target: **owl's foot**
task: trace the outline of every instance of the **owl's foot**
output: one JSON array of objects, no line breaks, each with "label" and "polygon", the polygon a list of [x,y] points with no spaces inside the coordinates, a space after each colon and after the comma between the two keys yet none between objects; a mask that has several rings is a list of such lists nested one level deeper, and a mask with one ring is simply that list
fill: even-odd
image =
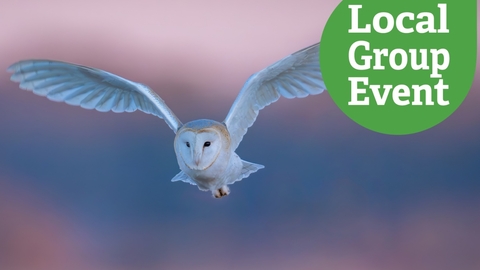
[{"label": "owl's foot", "polygon": [[219,189],[213,191],[212,193],[215,198],[220,198],[228,195],[230,192],[229,188],[226,185],[224,186]]}]

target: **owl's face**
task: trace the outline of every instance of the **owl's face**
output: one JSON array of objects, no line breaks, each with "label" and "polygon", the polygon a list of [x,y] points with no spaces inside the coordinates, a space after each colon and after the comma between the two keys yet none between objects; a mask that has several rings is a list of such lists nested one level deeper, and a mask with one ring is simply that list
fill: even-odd
[{"label": "owl's face", "polygon": [[222,138],[220,132],[212,128],[206,128],[198,130],[188,129],[182,131],[178,135],[175,141],[175,149],[178,155],[183,161],[187,167],[193,170],[205,170],[211,166],[216,160],[219,155],[222,148]]}]

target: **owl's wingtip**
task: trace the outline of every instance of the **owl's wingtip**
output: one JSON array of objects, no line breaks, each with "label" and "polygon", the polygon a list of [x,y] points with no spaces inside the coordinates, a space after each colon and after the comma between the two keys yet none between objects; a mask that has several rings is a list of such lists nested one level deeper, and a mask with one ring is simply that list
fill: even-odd
[{"label": "owl's wingtip", "polygon": [[7,67],[6,71],[9,73],[14,73],[15,71],[15,69],[16,63],[11,65],[8,67]]}]

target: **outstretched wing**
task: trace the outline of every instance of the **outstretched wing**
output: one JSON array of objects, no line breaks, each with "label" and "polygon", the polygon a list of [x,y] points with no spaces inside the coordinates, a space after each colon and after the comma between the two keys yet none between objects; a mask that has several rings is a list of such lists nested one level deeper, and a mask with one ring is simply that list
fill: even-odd
[{"label": "outstretched wing", "polygon": [[233,104],[224,122],[230,134],[233,149],[236,149],[250,126],[252,126],[260,110],[272,103],[276,101],[282,96],[290,99],[296,97],[301,98],[311,95],[320,94],[326,89],[319,66],[319,42],[290,55],[257,73],[253,74],[246,82]]},{"label": "outstretched wing", "polygon": [[112,111],[117,113],[124,112],[132,112],[138,109],[148,114],[152,114],[164,119],[175,133],[182,124],[161,98],[147,86],[142,84],[130,81],[108,72],[97,69],[64,62],[45,60],[27,60],[18,62],[10,66],[7,71],[12,73],[11,80],[20,83],[20,88],[33,91],[37,95],[44,96],[53,101],[62,102],[88,109],[95,109],[102,112]]}]

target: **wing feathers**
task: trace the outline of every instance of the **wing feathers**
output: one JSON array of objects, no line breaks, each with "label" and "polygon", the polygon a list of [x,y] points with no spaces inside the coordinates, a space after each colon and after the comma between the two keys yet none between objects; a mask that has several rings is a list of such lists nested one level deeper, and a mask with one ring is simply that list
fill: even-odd
[{"label": "wing feathers", "polygon": [[320,70],[318,59],[319,47],[318,43],[288,56],[250,77],[245,84],[234,102],[227,116],[224,121],[231,136],[233,149],[236,149],[250,126],[252,126],[260,110],[272,103],[276,101],[282,96],[286,98],[301,98],[311,95],[321,94],[326,88]]},{"label": "wing feathers", "polygon": [[7,71],[12,73],[11,80],[20,83],[20,88],[33,91],[36,95],[45,96],[52,101],[63,102],[72,105],[80,106],[87,109],[95,109],[102,112],[111,111],[118,112],[132,112],[138,109],[148,114],[153,114],[165,120],[172,130],[176,131],[182,124],[165,103],[158,95],[145,85],[133,82],[113,74],[97,69],[64,62],[45,60],[28,60],[18,62],[10,66]]}]

